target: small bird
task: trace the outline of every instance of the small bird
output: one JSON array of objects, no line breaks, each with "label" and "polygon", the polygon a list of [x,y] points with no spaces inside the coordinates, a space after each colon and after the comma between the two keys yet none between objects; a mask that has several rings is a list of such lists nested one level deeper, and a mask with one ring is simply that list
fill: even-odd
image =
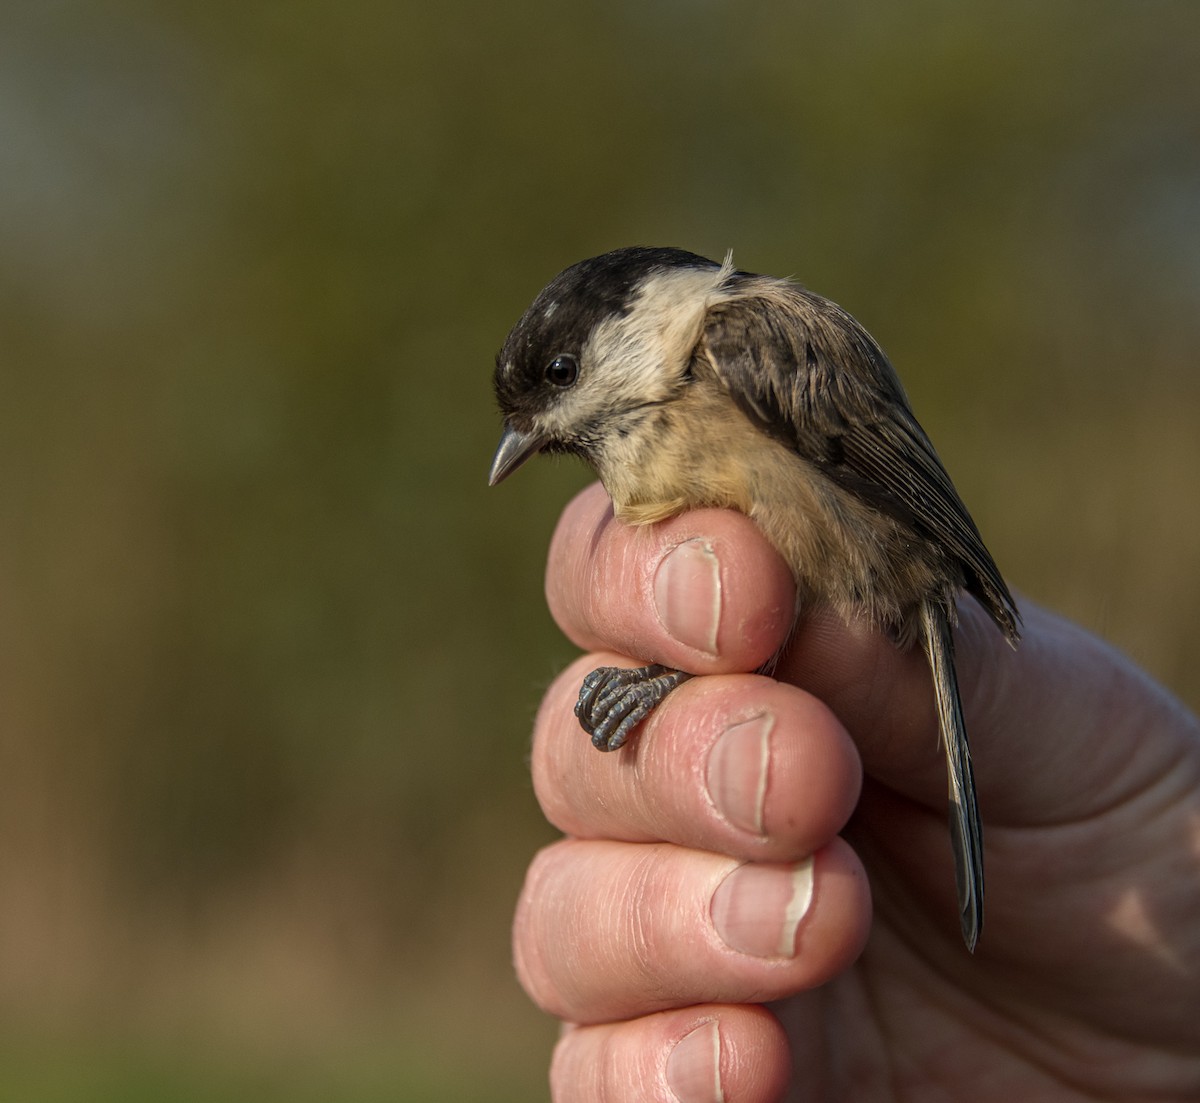
[{"label": "small bird", "polygon": [[[545,287],[509,334],[496,360],[495,389],[505,426],[488,478],[494,486],[537,452],[576,454],[595,470],[611,498],[617,519],[644,525],[696,507],[728,507],[750,516],[787,563],[797,584],[797,612],[824,603],[848,623],[862,616],[889,633],[902,648],[919,641],[931,668],[940,733],[947,760],[951,832],[963,939],[973,952],[982,926],[984,889],[982,832],[955,668],[953,636],[957,594],[964,589],[980,602],[1012,647],[1018,644],[1020,619],[1013,598],[910,404],[888,359],[865,329],[841,307],[787,280],[745,272],[677,248],[630,247],[587,259],[567,268]],[[585,678],[575,712],[597,748],[612,751],[689,674],[654,664],[634,669],[599,668]]]}]

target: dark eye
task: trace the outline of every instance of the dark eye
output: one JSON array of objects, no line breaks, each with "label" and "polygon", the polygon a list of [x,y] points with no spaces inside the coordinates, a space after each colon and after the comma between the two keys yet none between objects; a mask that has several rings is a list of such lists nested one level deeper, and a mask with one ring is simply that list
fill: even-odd
[{"label": "dark eye", "polygon": [[562,388],[570,387],[576,382],[579,365],[575,356],[568,354],[559,354],[547,366],[544,373],[545,379],[554,386]]}]

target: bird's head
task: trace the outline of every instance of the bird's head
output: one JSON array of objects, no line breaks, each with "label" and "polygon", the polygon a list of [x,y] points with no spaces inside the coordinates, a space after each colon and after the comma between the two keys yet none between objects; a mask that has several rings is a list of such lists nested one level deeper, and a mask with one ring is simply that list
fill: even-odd
[{"label": "bird's head", "polygon": [[687,383],[690,362],[710,300],[731,274],[731,268],[679,249],[630,247],[582,261],[561,272],[537,297],[507,337],[496,361],[495,393],[506,424],[488,479],[494,486],[538,451],[579,454],[603,476],[616,450],[634,439],[656,409],[671,401]]}]

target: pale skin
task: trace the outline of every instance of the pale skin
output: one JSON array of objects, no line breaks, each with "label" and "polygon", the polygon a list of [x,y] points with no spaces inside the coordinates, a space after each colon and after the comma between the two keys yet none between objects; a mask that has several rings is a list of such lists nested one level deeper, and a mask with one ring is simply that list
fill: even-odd
[{"label": "pale skin", "polygon": [[[823,610],[805,611],[773,680],[751,673],[775,652],[792,628],[793,590],[788,570],[747,519],[730,511],[697,511],[637,529],[615,522],[602,489],[593,485],[567,508],[552,544],[546,582],[551,611],[567,635],[588,652],[551,685],[535,723],[533,773],[538,800],[565,837],[534,858],[518,906],[513,935],[518,975],[535,1002],[566,1023],[550,1068],[557,1103],[632,1100],[972,1101],[1179,1100],[1200,1098],[1200,725],[1174,698],[1108,645],[1021,598],[1025,638],[1015,654],[971,598],[960,602],[958,661],[985,830],[988,911],[977,954],[961,945],[945,822],[945,780],[927,663],[863,624],[845,626]],[[597,664],[634,664],[634,657],[703,674],[673,692],[618,753],[597,753],[571,713],[580,681]]]}]

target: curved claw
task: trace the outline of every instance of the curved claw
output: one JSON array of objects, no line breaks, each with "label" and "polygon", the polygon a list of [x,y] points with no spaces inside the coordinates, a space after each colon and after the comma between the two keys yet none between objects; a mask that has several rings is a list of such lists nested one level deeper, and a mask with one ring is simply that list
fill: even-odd
[{"label": "curved claw", "polygon": [[622,747],[632,730],[675,688],[692,675],[656,664],[637,668],[602,667],[592,671],[583,681],[574,711],[582,727],[591,737],[594,746],[603,751],[612,751]]},{"label": "curved claw", "polygon": [[574,708],[574,712],[585,732],[591,735],[595,725],[593,713],[597,697],[601,692],[607,680],[619,668],[601,667],[590,672],[585,678],[581,686],[579,697]]}]

